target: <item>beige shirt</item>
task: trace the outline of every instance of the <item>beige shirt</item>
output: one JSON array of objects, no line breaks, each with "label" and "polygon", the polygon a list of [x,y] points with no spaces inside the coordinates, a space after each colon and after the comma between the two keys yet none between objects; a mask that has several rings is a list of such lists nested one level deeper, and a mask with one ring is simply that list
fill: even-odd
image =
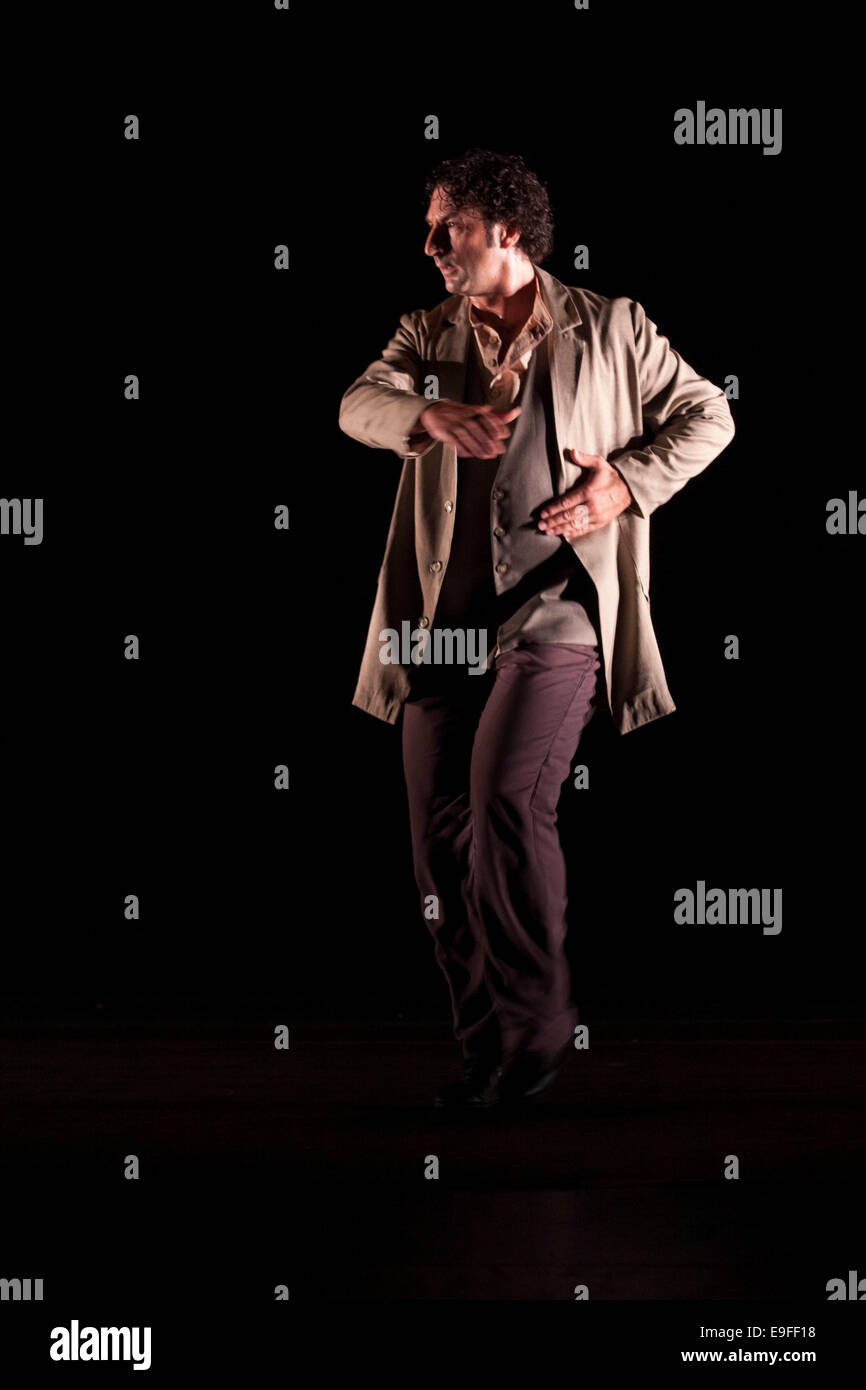
[{"label": "beige shirt", "polygon": [[508,348],[503,363],[499,362],[502,344],[500,333],[479,318],[476,308],[470,302],[468,312],[469,322],[473,329],[483,370],[481,374],[485,389],[486,403],[495,405],[499,409],[508,409],[518,395],[521,377],[525,374],[532,352],[550,331],[553,321],[539,294],[536,275],[534,304],[530,316]]}]

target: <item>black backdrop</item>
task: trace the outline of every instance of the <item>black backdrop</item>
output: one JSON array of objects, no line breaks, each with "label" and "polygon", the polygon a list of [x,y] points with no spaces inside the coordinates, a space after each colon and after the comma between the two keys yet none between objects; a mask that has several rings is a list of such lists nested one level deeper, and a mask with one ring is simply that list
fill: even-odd
[{"label": "black backdrop", "polygon": [[[521,153],[549,186],[557,225],[549,270],[564,282],[637,299],[685,358],[717,385],[738,377],[734,443],[652,519],[652,613],[678,713],[622,738],[596,718],[576,759],[591,766],[591,790],[564,789],[559,816],[570,870],[570,951],[580,1009],[774,1015],[848,1011],[856,999],[858,856],[851,802],[863,768],[855,730],[859,538],[826,534],[826,500],[856,487],[861,465],[849,438],[841,438],[828,323],[842,234],[822,240],[830,179],[814,102],[780,56],[792,37],[784,11],[769,7],[591,6],[543,3],[518,11],[301,8],[178,15],[155,6],[117,19],[110,62],[91,52],[66,110],[43,117],[58,139],[35,173],[53,205],[50,226],[21,221],[28,248],[62,247],[45,265],[53,316],[34,315],[11,370],[28,406],[24,445],[4,466],[4,495],[44,495],[44,544],[0,540],[5,661],[3,995],[11,1012],[233,1009],[389,1013],[447,1002],[412,882],[398,731],[350,707],[400,467],[396,455],[365,449],[337,429],[340,394],[387,342],[401,313],[444,298],[439,277],[423,254],[424,175],[436,161],[475,145]],[[672,893],[701,879],[709,886],[783,888],[783,930],[675,926]],[[675,146],[672,113],[696,104],[784,108],[783,149]],[[123,920],[125,894],[141,895],[141,921]],[[274,766],[290,766],[291,790],[273,789]],[[122,398],[129,372],[141,376],[141,400]],[[140,116],[141,140],[123,139],[126,114]],[[290,245],[290,270],[274,270],[274,246]],[[586,243],[591,267],[574,271],[572,247]],[[123,659],[123,639],[140,636],[141,660]],[[273,530],[273,509],[290,507],[290,531]],[[740,637],[740,660],[723,659],[726,635]],[[439,115],[440,139],[424,139],[426,115]]]}]

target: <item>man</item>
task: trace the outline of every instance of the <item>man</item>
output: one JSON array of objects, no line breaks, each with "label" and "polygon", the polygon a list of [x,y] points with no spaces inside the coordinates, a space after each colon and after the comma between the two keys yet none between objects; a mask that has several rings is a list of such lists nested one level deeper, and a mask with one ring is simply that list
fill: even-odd
[{"label": "man", "polygon": [[[464,1079],[439,1091],[438,1105],[473,1107],[533,1099],[548,1089],[577,1024],[565,954],[566,872],[555,817],[561,787],[599,696],[621,734],[673,711],[649,610],[649,516],[722,452],[735,430],[724,393],[692,370],[635,302],[564,285],[539,266],[551,249],[552,220],[546,190],[519,157],[476,150],[440,165],[427,180],[427,252],[441,273],[449,296],[432,310],[407,313],[381,356],[344,392],[340,428],[369,447],[392,450],[404,460],[354,705],[389,723],[403,716],[402,744],[416,879],[439,963],[449,986],[455,1035],[464,1053]],[[455,633],[482,661],[452,666]],[[394,634],[411,631],[415,650],[400,649]]]}]

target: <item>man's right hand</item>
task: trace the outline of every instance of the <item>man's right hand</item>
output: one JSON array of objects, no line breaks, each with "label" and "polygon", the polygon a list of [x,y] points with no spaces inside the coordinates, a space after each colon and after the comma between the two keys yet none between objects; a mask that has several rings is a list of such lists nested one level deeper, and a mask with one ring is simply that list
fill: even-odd
[{"label": "man's right hand", "polygon": [[488,405],[472,405],[444,400],[433,403],[424,410],[417,423],[416,429],[423,429],[432,439],[455,447],[459,457],[494,458],[504,453],[504,443],[510,435],[510,423],[522,412],[519,406],[506,411],[499,411]]}]

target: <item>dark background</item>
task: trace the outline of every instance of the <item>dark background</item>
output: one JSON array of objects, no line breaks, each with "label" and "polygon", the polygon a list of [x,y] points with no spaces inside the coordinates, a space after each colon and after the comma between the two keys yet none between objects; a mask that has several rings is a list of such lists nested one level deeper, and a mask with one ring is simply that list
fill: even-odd
[{"label": "dark background", "polygon": [[[810,107],[777,55],[785,14],[734,6],[697,22],[689,8],[544,5],[513,13],[369,11],[209,14],[187,30],[158,6],[116,25],[113,62],[83,68],[61,125],[60,172],[41,170],[54,218],[19,223],[31,251],[58,239],[64,255],[45,261],[54,318],[33,316],[10,374],[30,408],[26,447],[4,467],[4,495],[43,494],[46,538],[39,548],[5,537],[0,545],[5,660],[3,994],[9,1014],[278,1009],[278,1016],[401,1011],[448,1004],[412,879],[398,731],[350,707],[400,468],[397,456],[352,442],[336,426],[341,393],[385,345],[402,313],[443,299],[440,277],[423,254],[424,176],[436,162],[474,145],[521,153],[548,185],[557,224],[548,270],[564,282],[637,299],[690,364],[716,384],[739,377],[733,444],[652,519],[652,613],[677,713],[621,738],[600,713],[574,761],[590,764],[591,790],[563,789],[559,818],[570,871],[570,952],[581,1013],[744,1014],[848,1013],[856,1004],[858,858],[851,800],[863,769],[854,716],[859,538],[826,535],[826,500],[858,485],[857,451],[824,442],[838,408],[824,379],[831,258],[821,262],[822,196],[829,182]],[[709,887],[783,888],[783,932],[766,938],[758,927],[676,927],[672,894],[702,878]],[[707,105],[784,107],[783,149],[675,146],[673,112]],[[140,894],[142,920],[124,921],[123,897]],[[122,399],[126,373],[141,376],[141,401]],[[273,270],[274,245],[290,245],[291,270]],[[123,139],[124,115],[141,117],[141,141]],[[127,633],[140,635],[141,661],[122,659]],[[291,791],[272,789],[277,763],[290,765]],[[290,506],[290,532],[272,530],[276,505]],[[590,270],[573,270],[573,246],[589,245]],[[424,140],[424,116],[439,116],[440,140]],[[722,657],[729,633],[740,637],[739,661]]]},{"label": "dark background", "polygon": [[[447,1322],[424,1327],[401,1359],[401,1319],[369,1317],[375,1301],[565,1299],[584,1276],[594,1300],[562,1321],[572,1365],[595,1344],[606,1371],[631,1354],[642,1371],[699,1344],[699,1325],[817,1324],[823,1373],[858,1315],[825,1304],[827,1279],[863,1266],[860,831],[860,538],[826,535],[826,501],[860,486],[859,385],[839,324],[857,313],[855,219],[840,216],[848,193],[841,62],[852,43],[830,12],[756,3],[474,6],[174,5],[134,3],[39,15],[33,47],[9,50],[19,94],[7,118],[7,292],[23,291],[24,320],[8,334],[3,495],[45,497],[44,544],[0,538],[2,753],[0,760],[0,1082],[4,1208],[0,1277],[45,1277],[45,1304],[3,1306],[3,1369],[18,1342],[31,1381],[55,1321],[153,1325],[156,1377],[239,1353],[249,1385],[273,1346],[283,1369],[309,1329],[319,1367],[343,1347],[386,1370],[454,1352]],[[620,738],[599,715],[574,760],[590,764],[591,791],[563,790],[559,817],[569,866],[575,1001],[594,1034],[538,1112],[464,1127],[428,1104],[455,1054],[445,993],[412,878],[398,731],[351,707],[401,462],[346,438],[336,425],[341,394],[386,344],[402,313],[442,299],[441,280],[422,253],[425,173],[473,145],[519,152],[549,185],[557,226],[549,270],[564,282],[638,300],[689,363],[716,384],[739,377],[733,444],[652,519],[652,613],[677,713]],[[783,888],[784,928],[675,926],[672,894],[703,879],[711,886]],[[783,149],[675,146],[674,110],[706,105],[784,109]],[[538,1344],[537,1325],[470,1326],[484,1358]],[[721,1180],[719,1155],[743,1153],[745,1182]],[[419,1155],[445,1154],[443,1182],[421,1180]],[[272,1051],[272,1027],[292,1025],[291,1054]],[[142,1182],[120,1177],[126,1153],[142,1155]],[[331,1315],[325,1339],[307,1310],[316,1301]],[[123,898],[140,894],[142,920],[124,921]],[[122,399],[127,373],[141,376],[141,401]],[[572,247],[589,244],[590,270],[574,271]],[[366,1301],[357,1337],[342,1305]],[[141,141],[122,138],[127,113],[141,117]],[[272,789],[278,763],[291,767],[291,791]],[[273,270],[276,244],[290,245],[291,270]],[[128,633],[141,637],[141,661],[122,658]],[[277,505],[290,506],[291,531],[273,531]],[[437,114],[441,139],[424,140],[424,117]],[[740,636],[740,660],[722,658],[729,633]],[[295,1317],[272,1296],[287,1281]]]}]

